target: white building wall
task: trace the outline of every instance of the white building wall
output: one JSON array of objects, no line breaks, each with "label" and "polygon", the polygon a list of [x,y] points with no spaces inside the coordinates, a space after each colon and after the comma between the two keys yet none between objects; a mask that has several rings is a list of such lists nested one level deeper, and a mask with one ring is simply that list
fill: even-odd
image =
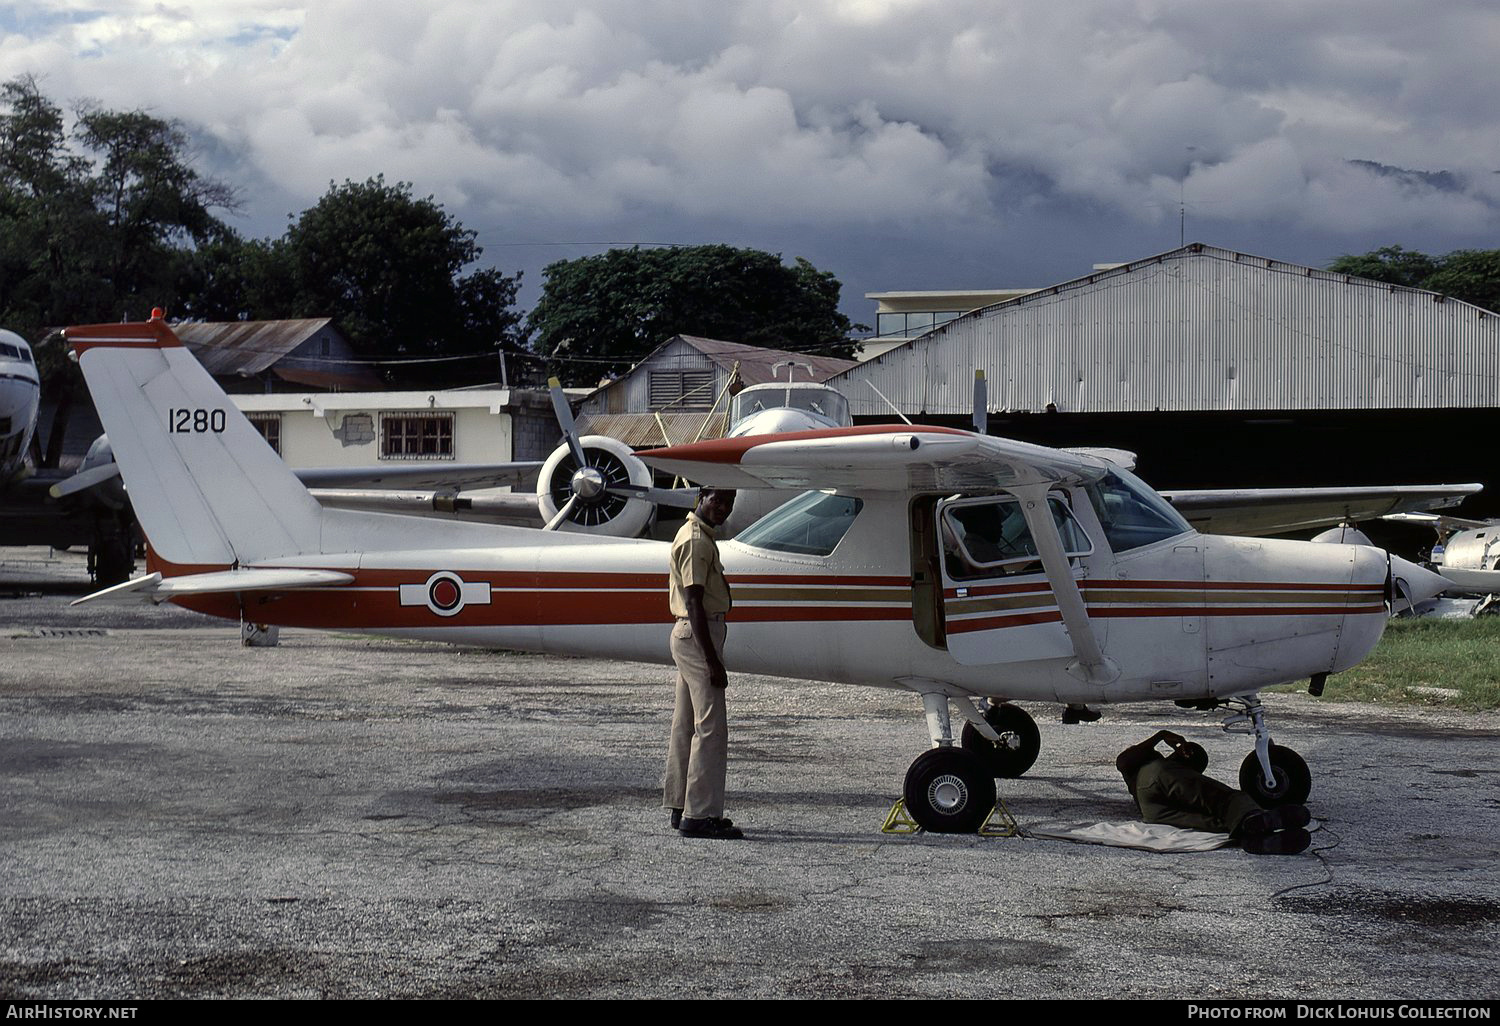
[{"label": "white building wall", "polygon": [[[234,395],[230,397],[244,413],[277,413],[281,419],[281,453],[287,464],[296,468],[394,465],[428,461],[407,459],[381,460],[380,419],[381,413],[452,413],[454,417],[454,452],[451,460],[443,459],[430,462],[487,463],[505,462],[513,460],[513,417],[504,411],[511,398],[510,390],[466,391],[456,392],[412,392]],[[360,430],[366,421],[371,429]]]}]

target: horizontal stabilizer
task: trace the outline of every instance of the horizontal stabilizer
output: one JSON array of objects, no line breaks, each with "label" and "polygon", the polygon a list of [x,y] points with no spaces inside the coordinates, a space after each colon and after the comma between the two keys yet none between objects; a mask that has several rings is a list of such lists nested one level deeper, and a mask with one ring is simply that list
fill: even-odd
[{"label": "horizontal stabilizer", "polygon": [[75,600],[69,604],[73,606],[101,599],[105,600],[131,598],[144,600],[150,597],[155,591],[163,576],[157,571],[149,574],[123,582]]},{"label": "horizontal stabilizer", "polygon": [[244,568],[164,578],[158,573],[150,574],[75,600],[73,605],[105,598],[138,597],[160,602],[183,596],[266,590],[288,591],[350,584],[354,579],[352,575],[337,571],[305,569],[267,568]]}]

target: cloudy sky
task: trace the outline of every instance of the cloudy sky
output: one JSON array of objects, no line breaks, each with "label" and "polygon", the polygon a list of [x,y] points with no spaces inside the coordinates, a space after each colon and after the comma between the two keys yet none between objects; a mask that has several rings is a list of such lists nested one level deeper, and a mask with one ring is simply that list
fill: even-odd
[{"label": "cloudy sky", "polygon": [[1186,238],[1320,267],[1338,255],[1395,243],[1432,252],[1500,245],[1500,7],[1491,0],[1134,0],[427,0],[325,0],[308,6],[274,0],[40,0],[0,6],[0,79],[31,72],[55,101],[91,98],[113,109],[140,107],[191,126],[204,169],[241,187],[244,210],[230,220],[248,236],[273,235],[336,181],[384,174],[432,195],[479,235],[487,263],[526,273],[528,307],[548,261],[600,252],[608,243],[729,243],[806,257],[843,280],[845,311],[871,323],[867,291],[1048,285],[1087,272],[1095,262],[1131,260],[1178,246],[1180,204],[1186,203]]}]

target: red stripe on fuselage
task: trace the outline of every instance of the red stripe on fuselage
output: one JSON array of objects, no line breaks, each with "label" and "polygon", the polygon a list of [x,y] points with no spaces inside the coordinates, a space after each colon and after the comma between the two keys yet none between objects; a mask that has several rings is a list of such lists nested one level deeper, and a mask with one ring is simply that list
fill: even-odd
[{"label": "red stripe on fuselage", "polygon": [[1299,591],[1358,591],[1376,593],[1383,593],[1383,584],[1343,584],[1264,582],[1199,581],[1083,580],[1078,583],[1081,589],[1123,590],[1138,589],[1218,590]]}]

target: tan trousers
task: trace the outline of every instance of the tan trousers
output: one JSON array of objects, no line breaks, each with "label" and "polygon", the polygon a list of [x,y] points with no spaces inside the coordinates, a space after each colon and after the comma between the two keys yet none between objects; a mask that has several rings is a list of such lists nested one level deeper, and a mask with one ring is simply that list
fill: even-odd
[{"label": "tan trousers", "polygon": [[[664,807],[683,810],[683,817],[697,819],[723,817],[724,807],[728,736],[725,691],[711,685],[708,666],[689,621],[680,618],[671,631],[670,650],[677,669],[675,706],[664,780]],[[722,617],[708,620],[713,644],[722,661],[726,628]]]}]

